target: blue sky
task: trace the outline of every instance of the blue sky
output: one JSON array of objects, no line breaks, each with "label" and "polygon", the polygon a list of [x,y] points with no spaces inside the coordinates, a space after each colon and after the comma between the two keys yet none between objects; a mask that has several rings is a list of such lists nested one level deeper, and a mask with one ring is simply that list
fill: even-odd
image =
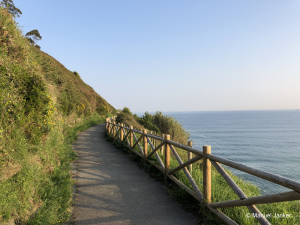
[{"label": "blue sky", "polygon": [[203,111],[226,110],[300,109],[300,1],[253,0],[243,1],[222,0],[207,1],[145,0],[141,1],[91,0],[87,1],[67,0],[62,1],[38,0],[14,0],[15,5],[24,13],[17,20],[24,33],[37,28],[43,37],[39,44],[42,50],[56,58],[71,71],[77,71],[84,81],[116,108],[129,107],[133,112],[158,111]]}]

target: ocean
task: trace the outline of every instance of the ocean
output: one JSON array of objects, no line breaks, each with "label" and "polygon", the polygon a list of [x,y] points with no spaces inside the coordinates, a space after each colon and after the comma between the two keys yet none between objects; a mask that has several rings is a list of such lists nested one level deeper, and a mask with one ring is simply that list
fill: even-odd
[{"label": "ocean", "polygon": [[[222,111],[200,112],[167,112],[163,114],[175,117],[190,134],[190,138],[193,142],[193,147],[202,151],[202,145],[210,145],[212,150],[212,154],[262,170],[300,182],[300,111],[294,110],[267,110],[265,111]],[[249,182],[253,183],[261,189],[261,195],[282,192],[290,190],[281,186],[246,173],[230,168],[231,172]]]}]

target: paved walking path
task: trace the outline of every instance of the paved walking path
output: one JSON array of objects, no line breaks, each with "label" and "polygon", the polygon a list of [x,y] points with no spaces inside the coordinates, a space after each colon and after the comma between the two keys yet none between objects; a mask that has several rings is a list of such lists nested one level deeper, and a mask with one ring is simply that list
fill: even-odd
[{"label": "paved walking path", "polygon": [[91,128],[84,132],[80,133],[74,147],[79,156],[76,162],[78,167],[78,180],[76,192],[76,202],[74,210],[73,221],[76,225],[86,224],[90,225],[94,224],[119,225],[154,225],[158,224],[167,225],[177,225],[194,224],[195,217],[182,209],[179,204],[172,199],[168,194],[166,188],[152,178],[144,171],[138,167],[136,163],[130,160],[128,155],[117,149],[109,142],[105,140],[105,123]]}]

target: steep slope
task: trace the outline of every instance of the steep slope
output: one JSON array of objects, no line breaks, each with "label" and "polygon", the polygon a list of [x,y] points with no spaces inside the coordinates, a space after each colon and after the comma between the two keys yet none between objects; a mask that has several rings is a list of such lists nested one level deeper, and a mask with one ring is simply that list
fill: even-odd
[{"label": "steep slope", "polygon": [[[70,115],[74,110],[79,115],[83,114],[88,115],[92,113],[92,112],[96,112],[100,115],[106,114],[109,112],[115,114],[115,109],[105,100],[98,94],[88,85],[84,83],[77,72],[72,72],[68,70],[60,63],[52,57],[45,53],[37,49],[34,49],[35,51],[37,63],[41,66],[41,71],[48,84],[51,84],[56,87],[58,96],[57,96],[61,111],[66,115]],[[83,103],[84,107],[85,108],[81,108]]]},{"label": "steep slope", "polygon": [[69,71],[60,63],[52,57],[31,45],[17,26],[12,16],[4,9],[0,7],[0,225],[10,221],[19,224],[56,224],[68,219],[70,215],[71,198],[73,181],[70,176],[70,163],[75,156],[70,144],[77,132],[91,125],[103,121],[105,117],[115,114],[115,109],[89,86],[83,82],[78,73]]}]

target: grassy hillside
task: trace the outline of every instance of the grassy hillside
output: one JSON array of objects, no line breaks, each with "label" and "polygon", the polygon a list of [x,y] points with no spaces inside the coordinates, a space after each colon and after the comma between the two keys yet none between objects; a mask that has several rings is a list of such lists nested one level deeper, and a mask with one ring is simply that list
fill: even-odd
[{"label": "grassy hillside", "polygon": [[9,13],[0,7],[0,224],[10,223],[23,224],[56,224],[68,219],[70,214],[71,198],[73,181],[70,176],[70,163],[75,156],[70,144],[74,139],[78,131],[85,129],[89,126],[99,123],[107,116],[115,114],[115,109],[89,86],[83,82],[78,73],[69,71],[54,58],[32,46],[24,36]]}]

